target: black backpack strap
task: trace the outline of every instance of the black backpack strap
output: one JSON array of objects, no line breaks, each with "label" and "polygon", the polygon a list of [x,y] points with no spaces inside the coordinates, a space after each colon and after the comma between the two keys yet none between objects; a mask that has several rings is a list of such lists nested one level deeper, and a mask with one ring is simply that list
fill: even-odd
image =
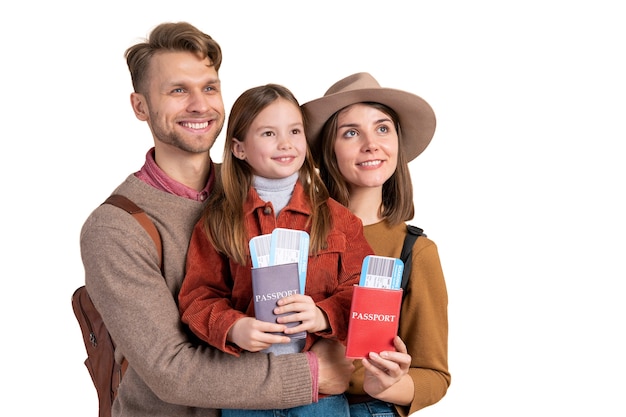
[{"label": "black backpack strap", "polygon": [[403,275],[401,284],[401,288],[405,291],[409,280],[411,272],[412,256],[412,249],[416,241],[419,236],[425,236],[423,229],[407,224],[407,234],[405,238],[403,246],[400,257],[404,264]]}]

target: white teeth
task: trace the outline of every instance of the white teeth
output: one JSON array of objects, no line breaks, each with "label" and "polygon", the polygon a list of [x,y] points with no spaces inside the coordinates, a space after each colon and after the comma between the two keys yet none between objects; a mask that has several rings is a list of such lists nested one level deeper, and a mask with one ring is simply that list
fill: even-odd
[{"label": "white teeth", "polygon": [[377,161],[367,161],[359,164],[359,165],[366,166],[373,166],[381,164],[381,161],[379,160],[375,160]]},{"label": "white teeth", "polygon": [[202,129],[207,127],[209,122],[195,123],[186,122],[181,124],[186,127],[188,127],[194,129]]}]

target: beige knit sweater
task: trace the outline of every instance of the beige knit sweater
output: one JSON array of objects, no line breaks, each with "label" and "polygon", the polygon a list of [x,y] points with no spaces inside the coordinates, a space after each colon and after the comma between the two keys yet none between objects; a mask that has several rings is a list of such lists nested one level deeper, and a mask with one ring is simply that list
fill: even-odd
[{"label": "beige knit sweater", "polygon": [[113,408],[113,417],[206,416],[218,416],[217,408],[286,408],[310,403],[312,395],[311,374],[305,354],[284,355],[276,357],[258,353],[249,353],[236,357],[205,346],[192,343],[180,320],[176,300],[183,276],[187,248],[193,228],[205,204],[160,191],[131,175],[114,191],[128,197],[144,209],[155,223],[162,237],[164,277],[160,273],[156,250],[149,236],[132,216],[117,207],[106,205],[97,207],[85,222],[80,235],[80,242],[87,289],[117,344],[117,357],[127,357],[129,364]]}]

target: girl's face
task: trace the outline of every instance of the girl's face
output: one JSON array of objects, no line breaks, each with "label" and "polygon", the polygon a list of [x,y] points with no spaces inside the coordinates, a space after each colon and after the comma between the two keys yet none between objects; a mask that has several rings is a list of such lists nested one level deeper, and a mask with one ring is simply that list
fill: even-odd
[{"label": "girl's face", "polygon": [[240,140],[233,138],[232,149],[234,156],[240,159],[245,159],[251,167],[254,174],[263,177],[273,179],[285,178],[299,171],[303,164],[306,155],[307,145],[304,129],[302,115],[299,107],[284,99],[278,98],[259,113],[252,123],[244,139]]},{"label": "girl's face", "polygon": [[387,114],[371,106],[359,103],[350,106],[339,113],[338,118],[338,127],[336,135],[334,149],[340,172],[348,183],[352,192],[355,188],[368,187],[381,187],[394,173],[397,167],[399,142],[398,135],[392,120]]},{"label": "girl's face", "polygon": [[146,94],[131,93],[131,102],[137,118],[148,123],[155,139],[156,149],[165,149],[158,152],[162,159],[167,152],[169,158],[174,157],[181,151],[192,154],[204,154],[212,147],[224,124],[224,107],[218,74],[208,58],[200,59],[195,54],[187,52],[164,52],[155,54],[151,61]]}]

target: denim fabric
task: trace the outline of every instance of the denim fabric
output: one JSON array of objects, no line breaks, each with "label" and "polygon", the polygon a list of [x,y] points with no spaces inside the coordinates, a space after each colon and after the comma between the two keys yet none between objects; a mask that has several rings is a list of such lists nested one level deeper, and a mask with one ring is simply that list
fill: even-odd
[{"label": "denim fabric", "polygon": [[221,413],[222,417],[317,417],[321,416],[346,417],[350,417],[350,409],[345,395],[336,395],[322,398],[316,403],[287,409],[267,410],[245,410],[223,409]]},{"label": "denim fabric", "polygon": [[392,404],[377,400],[376,400],[366,402],[353,404],[350,405],[350,417],[395,417],[399,416]]}]

